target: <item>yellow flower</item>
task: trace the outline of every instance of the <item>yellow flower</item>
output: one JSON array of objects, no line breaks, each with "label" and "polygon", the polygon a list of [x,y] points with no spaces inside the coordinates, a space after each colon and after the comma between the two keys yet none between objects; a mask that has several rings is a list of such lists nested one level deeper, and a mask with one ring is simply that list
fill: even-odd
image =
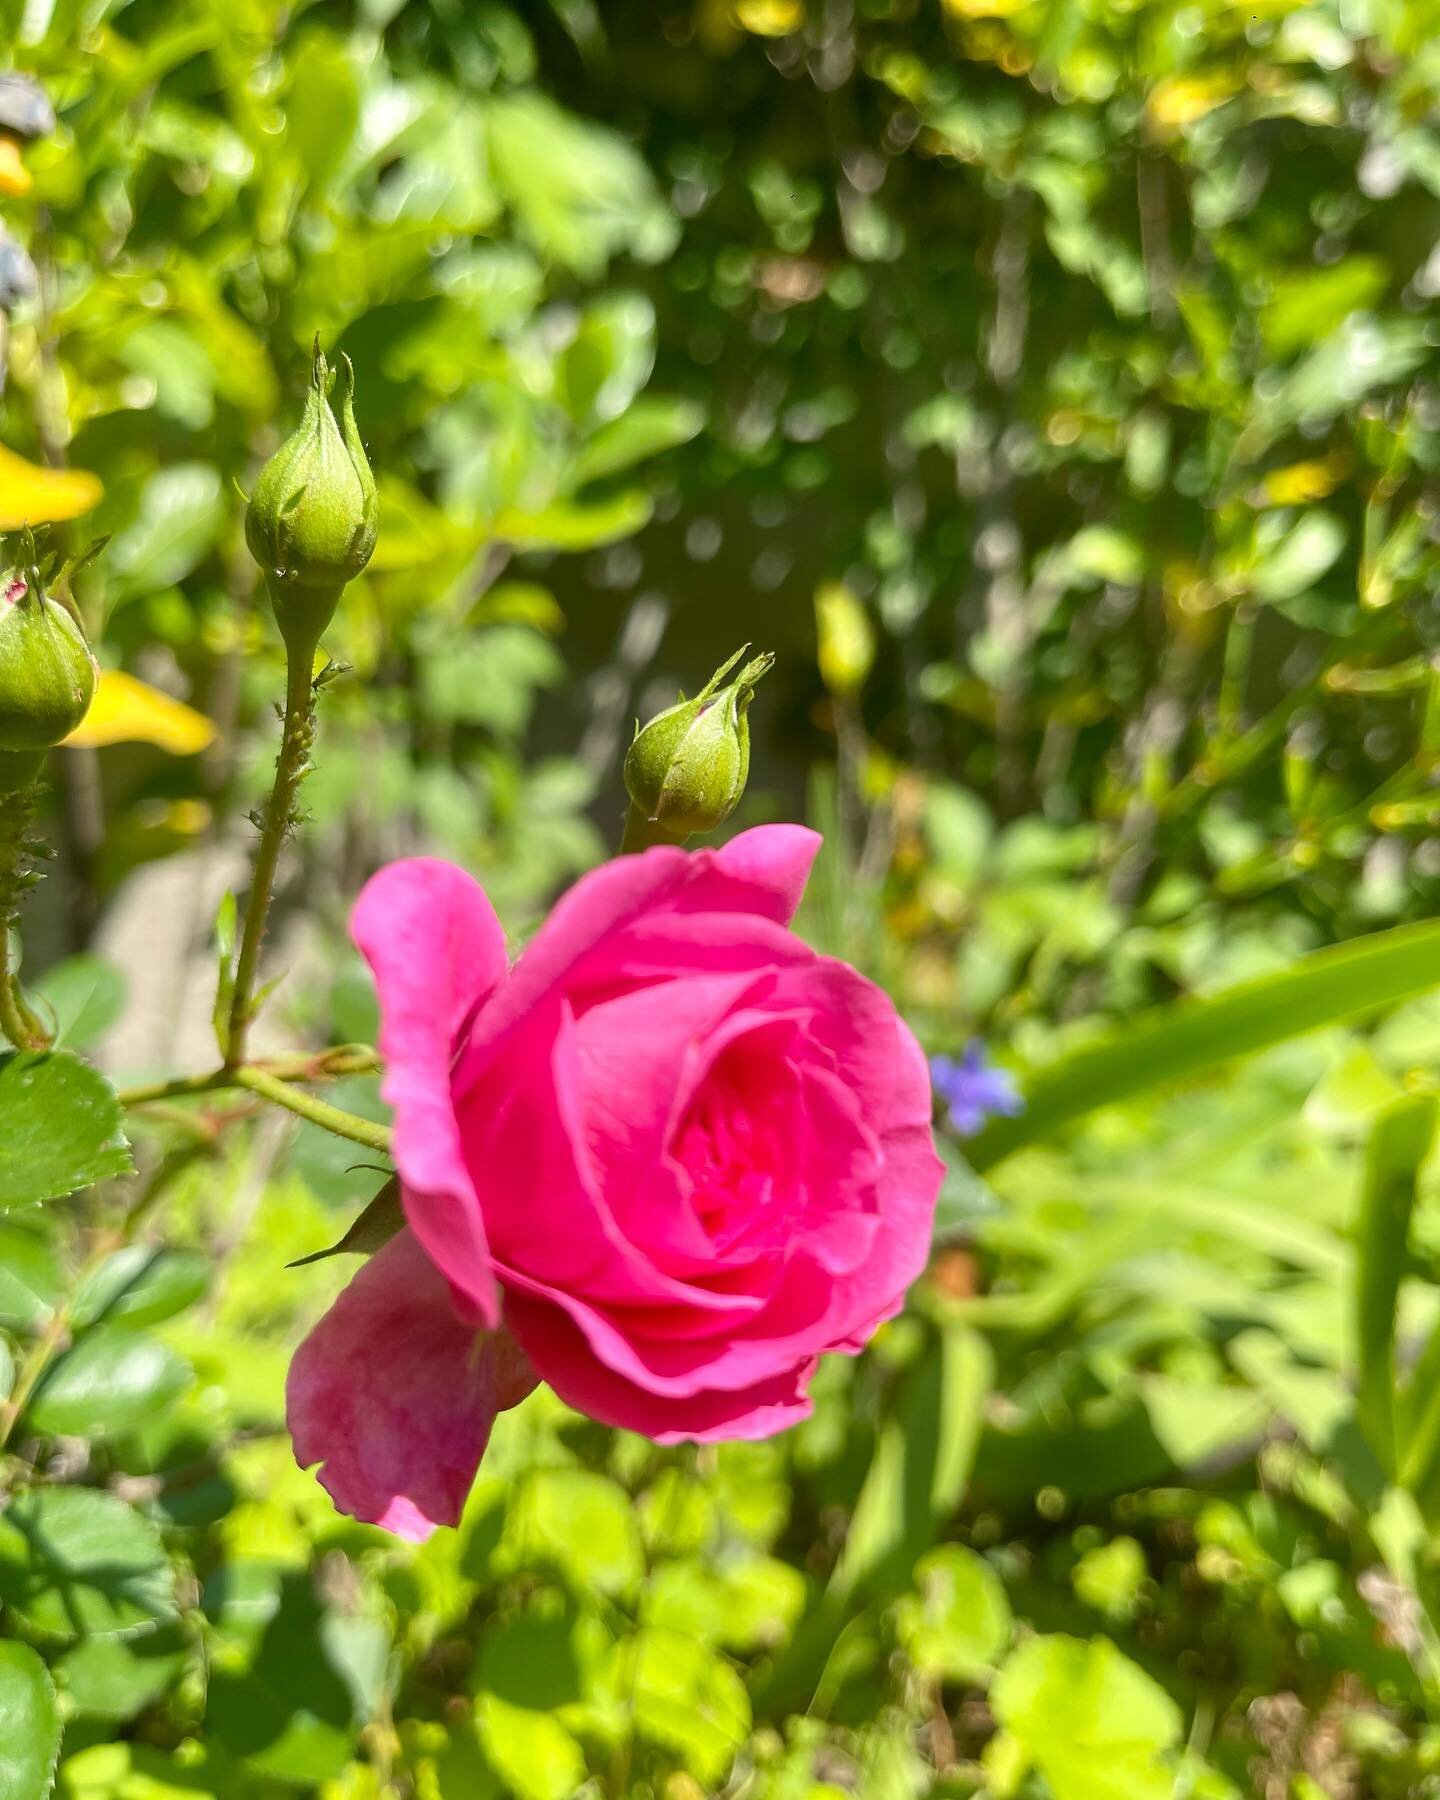
[{"label": "yellow flower", "polygon": [[101,747],[124,742],[145,742],[176,756],[193,755],[207,748],[216,736],[216,726],[206,716],[122,670],[104,670],[100,675],[95,697],[83,722],[64,742],[77,747]]},{"label": "yellow flower", "polygon": [[805,8],[802,0],[735,0],[733,11],[736,22],[751,34],[768,37],[782,37],[799,30],[804,24]]},{"label": "yellow flower", "polygon": [[823,681],[832,694],[850,695],[858,692],[868,676],[875,658],[875,634],[861,601],[841,582],[826,582],[817,590],[814,599],[817,625],[818,663]]},{"label": "yellow flower", "polygon": [[48,469],[30,463],[7,448],[0,446],[0,531],[71,520],[92,509],[101,500],[104,490],[98,477],[86,471]]}]

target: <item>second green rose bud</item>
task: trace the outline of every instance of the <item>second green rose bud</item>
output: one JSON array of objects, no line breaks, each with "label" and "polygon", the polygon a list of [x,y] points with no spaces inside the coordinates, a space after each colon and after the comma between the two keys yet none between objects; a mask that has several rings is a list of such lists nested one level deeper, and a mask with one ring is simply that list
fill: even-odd
[{"label": "second green rose bud", "polygon": [[750,746],[747,712],[757,683],[773,667],[774,656],[766,652],[746,663],[737,675],[726,680],[749,646],[744,646],[720,668],[699,694],[662,712],[638,731],[625,760],[624,776],[632,807],[626,830],[626,848],[640,848],[649,842],[682,842],[688,837],[715,829],[729,817],[741,798],[748,778]]},{"label": "second green rose bud", "polygon": [[354,374],[349,359],[342,355],[334,377],[336,406],[329,396],[332,375],[316,341],[310,387],[301,422],[261,470],[246,513],[246,539],[252,554],[266,574],[278,623],[287,643],[312,652],[334,611],[344,586],[365,568],[374,550],[378,523],[376,487],[357,428],[354,411]]},{"label": "second green rose bud", "polygon": [[80,628],[70,613],[46,593],[32,543],[28,541],[25,566],[0,573],[0,794],[28,786],[39,774],[45,751],[62,741],[82,722],[94,696],[97,678],[96,664]]}]

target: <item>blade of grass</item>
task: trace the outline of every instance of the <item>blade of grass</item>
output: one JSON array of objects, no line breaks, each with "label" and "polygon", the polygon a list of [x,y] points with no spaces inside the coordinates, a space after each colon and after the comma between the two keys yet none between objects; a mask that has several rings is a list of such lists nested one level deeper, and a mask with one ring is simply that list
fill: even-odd
[{"label": "blade of grass", "polygon": [[1403,1099],[1379,1114],[1369,1136],[1357,1228],[1356,1303],[1358,1358],[1358,1414],[1361,1428],[1386,1473],[1393,1476],[1396,1467],[1395,1344],[1397,1295],[1407,1259],[1410,1223],[1415,1201],[1418,1170],[1433,1142],[1437,1109],[1435,1097],[1427,1095]]},{"label": "blade of grass", "polygon": [[1234,987],[1210,998],[1184,1001],[1146,1014],[1105,1039],[1083,1046],[1021,1081],[1027,1107],[1018,1118],[993,1120],[965,1149],[972,1168],[983,1170],[1097,1108],[1191,1076],[1297,1036],[1389,1007],[1440,985],[1440,922],[1426,922],[1378,933],[1306,956],[1285,970]]}]

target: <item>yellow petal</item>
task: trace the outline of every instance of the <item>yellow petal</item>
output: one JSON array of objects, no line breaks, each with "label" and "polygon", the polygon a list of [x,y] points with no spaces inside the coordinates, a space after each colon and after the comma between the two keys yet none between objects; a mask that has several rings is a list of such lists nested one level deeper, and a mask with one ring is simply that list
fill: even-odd
[{"label": "yellow petal", "polygon": [[205,749],[216,738],[216,726],[204,715],[122,670],[104,670],[100,675],[95,696],[86,718],[65,741],[68,745],[98,747],[124,742],[146,742],[174,755],[192,755]]},{"label": "yellow petal", "polygon": [[97,475],[81,470],[52,470],[32,464],[8,449],[0,445],[0,531],[15,530],[27,524],[36,525],[71,520],[92,509],[102,499],[103,487]]},{"label": "yellow petal", "polygon": [[33,183],[33,179],[21,160],[19,143],[8,135],[0,134],[0,193],[9,196],[21,196],[28,193]]}]

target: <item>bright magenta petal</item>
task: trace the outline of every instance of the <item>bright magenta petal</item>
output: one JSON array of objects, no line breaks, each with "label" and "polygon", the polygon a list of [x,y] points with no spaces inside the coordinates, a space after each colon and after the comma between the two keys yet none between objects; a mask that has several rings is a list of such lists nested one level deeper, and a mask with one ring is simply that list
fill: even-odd
[{"label": "bright magenta petal", "polygon": [[535,1375],[507,1332],[479,1333],[457,1316],[446,1282],[409,1231],[403,1231],[363,1267],[300,1347],[292,1362],[287,1385],[287,1419],[300,1465],[319,1464],[318,1477],[342,1512],[420,1542],[438,1525],[458,1522],[498,1411],[516,1403],[535,1385]]},{"label": "bright magenta petal", "polygon": [[525,1354],[566,1404],[605,1424],[643,1434],[657,1442],[753,1440],[775,1435],[808,1416],[813,1408],[804,1388],[814,1371],[815,1361],[808,1359],[743,1391],[700,1391],[679,1399],[658,1395],[628,1381],[598,1360],[574,1322],[559,1308],[527,1294],[512,1292],[507,1301],[507,1315]]},{"label": "bright magenta petal", "polygon": [[746,831],[717,851],[688,852],[667,845],[615,859],[585,874],[557,903],[482,1021],[457,1076],[459,1089],[466,1093],[487,1064],[503,1056],[506,1032],[561,986],[573,1004],[581,1004],[593,983],[612,979],[612,943],[632,926],[648,927],[661,918],[713,913],[720,934],[728,916],[756,922],[761,929],[789,922],[822,839],[803,827],[774,825]]},{"label": "bright magenta petal", "polygon": [[499,1301],[481,1211],[466,1165],[451,1096],[451,1072],[458,1043],[508,972],[503,932],[481,887],[459,868],[437,859],[411,859],[383,868],[364,888],[352,915],[352,936],[374,972],[381,1011],[380,1047],[387,1068],[382,1094],[395,1111],[393,1154],[401,1179],[407,1218],[432,1258],[473,1305],[478,1318],[491,1327],[499,1322]]},{"label": "bright magenta petal", "polygon": [[[722,874],[726,885],[746,890],[745,910],[787,926],[798,908],[808,877],[822,842],[821,835],[805,827],[788,823],[756,827],[738,835],[713,853],[713,869]],[[685,910],[710,910],[703,902]],[[714,910],[734,910],[733,900]]]}]

